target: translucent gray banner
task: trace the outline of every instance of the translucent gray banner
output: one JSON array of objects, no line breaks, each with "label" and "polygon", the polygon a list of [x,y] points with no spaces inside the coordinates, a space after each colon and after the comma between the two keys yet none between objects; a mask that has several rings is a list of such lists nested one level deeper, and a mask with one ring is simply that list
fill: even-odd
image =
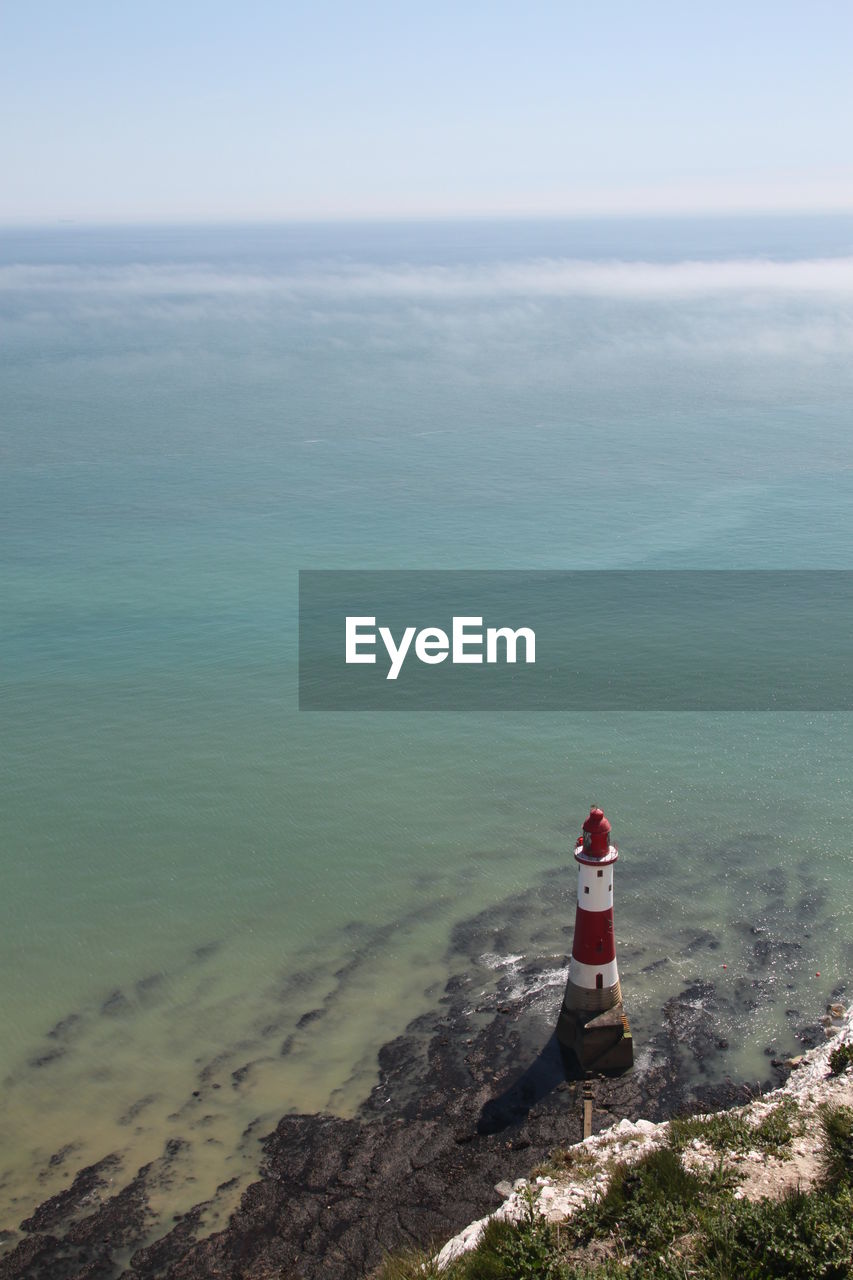
[{"label": "translucent gray banner", "polygon": [[305,710],[771,711],[853,710],[853,571],[355,571],[309,570],[299,574],[299,706]]}]

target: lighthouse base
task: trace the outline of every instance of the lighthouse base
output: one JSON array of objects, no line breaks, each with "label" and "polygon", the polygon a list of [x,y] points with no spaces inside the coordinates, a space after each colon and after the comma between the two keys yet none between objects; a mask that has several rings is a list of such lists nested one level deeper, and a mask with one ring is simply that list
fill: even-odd
[{"label": "lighthouse base", "polygon": [[562,1047],[573,1053],[583,1071],[592,1071],[608,1074],[617,1074],[627,1070],[633,1065],[633,1041],[628,1019],[621,1002],[603,1012],[592,1016],[587,1012],[570,1010],[563,1004],[557,1026],[557,1037]]}]

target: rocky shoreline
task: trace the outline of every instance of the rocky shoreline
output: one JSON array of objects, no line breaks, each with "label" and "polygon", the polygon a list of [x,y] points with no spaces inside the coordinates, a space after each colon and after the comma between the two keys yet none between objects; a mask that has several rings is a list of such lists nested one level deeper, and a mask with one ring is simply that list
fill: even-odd
[{"label": "rocky shoreline", "polygon": [[[324,1115],[286,1115],[263,1142],[264,1159],[259,1178],[247,1188],[224,1229],[213,1231],[206,1225],[217,1196],[227,1196],[228,1185],[172,1222],[158,1221],[151,1203],[179,1179],[187,1143],[178,1137],[122,1186],[114,1153],[79,1173],[65,1190],[43,1202],[7,1239],[0,1280],[270,1280],[284,1276],[310,1280],[354,1280],[376,1268],[386,1251],[404,1244],[438,1245],[499,1206],[503,1197],[495,1187],[525,1176],[554,1149],[582,1139],[581,1084],[561,1055],[553,1031],[565,977],[562,956],[496,958],[494,980],[485,991],[476,964],[461,964],[430,1011],[379,1051],[379,1081],[353,1119]],[[643,1038],[636,1068],[623,1077],[595,1081],[594,1133],[624,1119],[658,1122],[677,1112],[708,1111],[744,1103],[783,1079],[783,1065],[768,1045],[768,1078],[758,1084],[702,1084],[701,1066],[725,1050],[715,1014],[723,995],[699,976],[671,995],[654,1017],[655,1033]],[[493,916],[468,921],[466,938],[457,940],[456,954],[470,957],[501,941]],[[783,1041],[790,1053],[820,1042],[823,1029],[806,1025]],[[740,996],[745,1014],[759,994],[746,982]]]}]

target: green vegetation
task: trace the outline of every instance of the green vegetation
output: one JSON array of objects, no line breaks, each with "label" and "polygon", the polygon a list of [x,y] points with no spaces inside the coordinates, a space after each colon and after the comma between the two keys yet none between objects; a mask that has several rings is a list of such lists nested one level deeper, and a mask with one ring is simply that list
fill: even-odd
[{"label": "green vegetation", "polygon": [[670,1121],[669,1142],[673,1150],[680,1151],[697,1138],[712,1150],[721,1153],[741,1153],[751,1150],[757,1150],[767,1155],[783,1158],[788,1155],[798,1122],[797,1106],[792,1099],[786,1099],[771,1110],[758,1125],[752,1125],[742,1114],[726,1112],[706,1117],[677,1117]]},{"label": "green vegetation", "polygon": [[848,1280],[853,1273],[853,1199],[847,1190],[835,1194],[825,1189],[808,1193],[793,1191],[779,1200],[739,1201],[732,1206],[732,1212],[715,1224],[709,1232],[705,1267],[695,1274],[711,1277],[740,1277],[744,1280],[764,1280],[771,1277],[789,1277],[795,1280]]},{"label": "green vegetation", "polygon": [[447,1277],[452,1273],[447,1269],[441,1272],[434,1261],[432,1250],[401,1249],[389,1254],[377,1274],[377,1280],[412,1280],[416,1277],[420,1280],[435,1280],[439,1277]]},{"label": "green vegetation", "polygon": [[843,1074],[853,1063],[853,1043],[838,1045],[831,1053],[829,1057],[829,1067],[832,1074],[837,1076]]},{"label": "green vegetation", "polygon": [[831,1107],[826,1105],[820,1109],[820,1119],[824,1137],[823,1160],[823,1180],[826,1185],[837,1185],[853,1187],[853,1108],[846,1106]]},{"label": "green vegetation", "polygon": [[793,1138],[804,1132],[804,1127],[798,1112],[797,1104],[791,1099],[786,1099],[767,1114],[753,1131],[753,1148],[780,1159],[789,1157]]},{"label": "green vegetation", "polygon": [[[651,1151],[634,1164],[616,1165],[607,1191],[563,1223],[550,1224],[536,1214],[532,1199],[521,1223],[490,1222],[479,1247],[438,1274],[425,1253],[409,1260],[388,1259],[377,1280],[417,1280],[438,1275],[450,1280],[712,1280],[853,1280],[853,1108],[824,1106],[819,1113],[824,1143],[823,1177],[811,1192],[793,1191],[779,1199],[736,1199],[726,1156],[749,1148],[784,1156],[799,1123],[795,1103],[785,1101],[768,1114],[759,1126],[751,1126],[739,1116],[716,1116],[701,1120],[680,1119],[671,1126],[669,1145]],[[720,1155],[711,1171],[684,1168],[681,1152],[697,1136]]]},{"label": "green vegetation", "polygon": [[599,1165],[594,1155],[582,1143],[565,1149],[557,1149],[552,1152],[549,1159],[533,1169],[530,1177],[547,1176],[555,1178],[569,1178],[579,1183],[588,1180],[598,1170]]},{"label": "green vegetation", "polygon": [[607,1191],[603,1198],[582,1209],[570,1220],[569,1231],[576,1244],[586,1245],[603,1235],[616,1234],[625,1242],[642,1241],[645,1253],[662,1250],[674,1239],[690,1231],[708,1185],[707,1180],[685,1168],[678,1153],[668,1146],[653,1151],[635,1163],[617,1165]]}]

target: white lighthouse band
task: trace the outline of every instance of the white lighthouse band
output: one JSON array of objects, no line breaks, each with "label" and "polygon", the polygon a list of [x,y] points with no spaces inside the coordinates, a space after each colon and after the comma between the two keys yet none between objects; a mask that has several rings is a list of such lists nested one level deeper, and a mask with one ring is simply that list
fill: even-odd
[{"label": "white lighthouse band", "polygon": [[612,990],[620,985],[616,959],[597,965],[586,964],[572,957],[570,961],[569,972],[569,980],[575,987],[593,991]]},{"label": "white lighthouse band", "polygon": [[577,897],[578,907],[586,911],[597,912],[613,909],[613,863],[595,866],[581,862],[579,866]]}]

